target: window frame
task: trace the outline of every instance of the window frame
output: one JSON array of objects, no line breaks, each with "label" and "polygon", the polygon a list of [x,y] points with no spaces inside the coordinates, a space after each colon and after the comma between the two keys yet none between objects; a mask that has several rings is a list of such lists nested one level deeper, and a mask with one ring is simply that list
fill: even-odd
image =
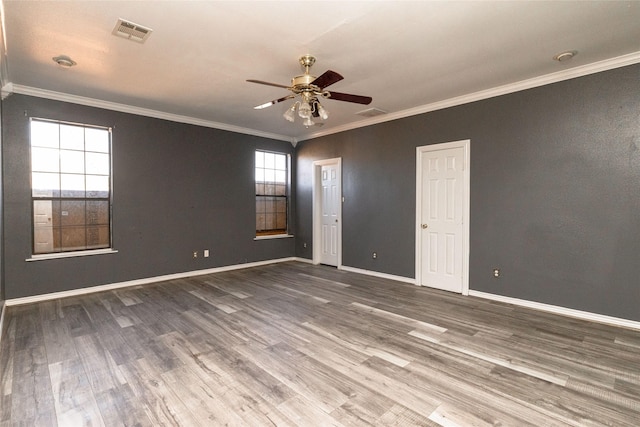
[{"label": "window frame", "polygon": [[[272,150],[256,148],[253,152],[254,154],[254,175],[253,184],[254,188],[255,226],[255,236],[254,240],[272,239],[293,237],[290,233],[290,215],[291,211],[290,207],[291,203],[291,157],[290,153],[276,151]],[[257,153],[272,154],[284,156],[286,169],[284,186],[285,188],[285,195],[280,195],[258,194],[257,188],[257,184],[262,183],[267,183],[266,179],[258,182],[256,174],[258,168],[256,160]],[[284,229],[272,229],[259,231],[257,222],[258,216],[258,210],[257,205],[258,201],[258,197],[284,197],[286,206],[285,209],[285,219],[286,223]],[[273,171],[279,170],[274,167]],[[278,182],[274,180],[274,184]],[[262,169],[268,169],[263,167]]]},{"label": "window frame", "polygon": [[[47,259],[63,258],[113,253],[118,252],[114,248],[113,235],[113,127],[36,117],[30,117],[29,122],[29,191],[31,218],[30,216],[31,238],[31,257],[25,261],[33,261]],[[88,197],[85,188],[83,197],[77,197],[62,194],[64,189],[60,188],[57,195],[47,196],[34,196],[34,173],[44,173],[44,171],[34,171],[33,144],[33,122],[49,123],[57,125],[59,130],[61,126],[73,126],[82,128],[83,132],[87,129],[106,131],[108,136],[107,146],[108,166],[108,193],[106,197]],[[54,245],[53,252],[36,252],[36,243],[35,238],[36,232],[35,201],[51,201],[55,206],[55,202],[74,201],[72,200],[88,202],[92,201],[107,202],[108,206],[106,212],[108,219],[105,224],[99,224],[102,226],[107,225],[108,245],[104,247],[87,247],[86,233],[91,224],[86,223],[86,204],[84,208],[85,220],[82,226],[85,232],[85,242],[84,247],[68,249],[61,246],[56,250]],[[76,150],[69,148],[62,148],[62,141],[59,134],[57,144],[58,155],[63,151],[75,151],[83,153],[83,160],[86,164],[86,153],[100,154],[104,152],[87,150],[86,144],[87,138],[83,135],[83,145],[82,150]],[[94,176],[99,177],[105,175],[87,173],[87,169],[83,168],[83,173],[74,173],[82,176],[85,183],[88,177]],[[58,166],[58,171],[53,173],[58,174],[58,180],[62,180],[63,170]],[[64,216],[61,209],[60,214]]]}]

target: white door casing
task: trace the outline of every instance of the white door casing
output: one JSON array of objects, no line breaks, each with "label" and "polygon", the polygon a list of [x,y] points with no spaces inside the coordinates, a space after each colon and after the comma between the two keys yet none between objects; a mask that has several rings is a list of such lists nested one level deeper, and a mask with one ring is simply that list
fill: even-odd
[{"label": "white door casing", "polygon": [[416,284],[450,291],[467,295],[469,287],[468,278],[469,238],[469,191],[470,187],[469,174],[470,159],[469,152],[470,140],[460,141],[417,147],[416,187]]},{"label": "white door casing", "polygon": [[342,202],[341,179],[341,158],[316,161],[313,165],[313,264],[320,263],[337,267],[341,266],[341,247],[342,221],[341,214]]}]

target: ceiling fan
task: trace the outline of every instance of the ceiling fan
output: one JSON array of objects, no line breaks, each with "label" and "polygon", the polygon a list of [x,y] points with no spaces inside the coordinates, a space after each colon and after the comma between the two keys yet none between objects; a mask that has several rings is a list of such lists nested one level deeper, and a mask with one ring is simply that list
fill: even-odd
[{"label": "ceiling fan", "polygon": [[310,69],[317,59],[311,55],[305,55],[298,60],[304,69],[304,74],[292,78],[290,86],[258,80],[246,80],[248,82],[284,88],[290,90],[291,94],[257,106],[253,109],[263,109],[281,102],[300,96],[300,100],[295,102],[283,115],[286,120],[294,122],[296,109],[299,117],[305,120],[303,124],[307,127],[314,125],[312,118],[319,117],[325,121],[328,117],[328,111],[319,103],[319,98],[331,99],[367,105],[373,101],[371,97],[350,94],[326,90],[327,87],[345,78],[335,71],[329,70],[318,77],[313,76],[309,74]]}]

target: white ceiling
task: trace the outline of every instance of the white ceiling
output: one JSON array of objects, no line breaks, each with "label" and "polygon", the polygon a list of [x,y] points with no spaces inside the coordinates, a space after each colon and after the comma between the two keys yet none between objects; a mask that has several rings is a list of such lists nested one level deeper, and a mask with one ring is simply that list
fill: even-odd
[{"label": "white ceiling", "polygon": [[[9,88],[15,92],[40,94],[51,91],[73,97],[89,98],[117,110],[120,103],[162,117],[183,116],[192,122],[295,141],[373,122],[354,113],[372,107],[387,110],[392,118],[455,98],[521,82],[621,57],[628,62],[640,62],[640,1],[543,1],[521,2],[489,1],[358,1],[16,1],[3,0]],[[311,74],[318,76],[329,68],[346,77],[329,88],[338,91],[374,97],[370,107],[332,100],[321,101],[331,115],[322,127],[305,128],[300,119],[291,124],[281,117],[292,100],[259,111],[251,107],[287,95],[286,89],[247,83],[249,78],[289,85],[291,77],[302,73],[297,59],[308,52],[318,58]],[[143,45],[111,35],[119,17],[153,29],[153,33]],[[57,65],[51,58],[61,54],[70,56],[78,65],[68,70]],[[556,53],[577,49],[578,56],[562,64],[551,59]]]}]

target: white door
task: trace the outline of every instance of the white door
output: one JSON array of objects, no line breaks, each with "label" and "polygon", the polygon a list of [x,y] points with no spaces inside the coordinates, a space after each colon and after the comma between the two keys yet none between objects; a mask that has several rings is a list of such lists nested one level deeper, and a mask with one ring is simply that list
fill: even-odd
[{"label": "white door", "polygon": [[330,159],[314,162],[314,174],[316,178],[314,186],[314,252],[313,257],[314,262],[334,266],[340,266],[341,234],[341,159]]},{"label": "white door", "polygon": [[468,251],[468,140],[457,143],[439,144],[418,148],[417,181],[418,194],[417,215],[416,279],[419,285],[460,293],[468,293],[468,279],[466,275]]},{"label": "white door", "polygon": [[322,242],[321,263],[334,266],[338,266],[338,229],[339,222],[338,213],[340,200],[340,195],[338,191],[338,169],[336,164],[326,165],[321,167],[322,203]]}]

